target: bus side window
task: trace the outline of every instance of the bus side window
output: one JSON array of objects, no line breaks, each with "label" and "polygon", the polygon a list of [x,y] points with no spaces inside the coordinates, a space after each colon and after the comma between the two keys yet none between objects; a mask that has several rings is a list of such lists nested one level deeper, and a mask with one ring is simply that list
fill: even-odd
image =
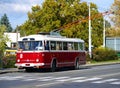
[{"label": "bus side window", "polygon": [[56,50],[56,42],[55,41],[52,41],[50,42],[51,50]]},{"label": "bus side window", "polygon": [[74,50],[78,50],[78,42],[74,42]]},{"label": "bus side window", "polygon": [[68,50],[73,50],[73,44],[74,43],[70,42],[68,44]]},{"label": "bus side window", "polygon": [[58,41],[56,45],[56,49],[58,50],[62,50],[62,42],[60,42]]},{"label": "bus side window", "polygon": [[79,50],[83,50],[84,48],[83,43],[79,43]]},{"label": "bus side window", "polygon": [[46,41],[45,44],[45,50],[49,50],[49,41]]},{"label": "bus side window", "polygon": [[63,50],[68,50],[67,42],[63,42]]}]

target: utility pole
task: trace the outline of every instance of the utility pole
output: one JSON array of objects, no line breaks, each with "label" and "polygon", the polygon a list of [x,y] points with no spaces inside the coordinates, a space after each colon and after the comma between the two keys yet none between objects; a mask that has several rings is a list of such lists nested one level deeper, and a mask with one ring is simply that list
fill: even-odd
[{"label": "utility pole", "polygon": [[103,21],[104,19],[103,24],[103,47],[105,47],[105,32],[106,28],[105,30],[106,26],[105,17],[103,17]]},{"label": "utility pole", "polygon": [[102,12],[103,16],[103,47],[105,47],[105,42],[106,32],[105,34],[106,30],[106,20],[105,19],[106,15],[107,15],[115,13],[110,11],[105,11],[103,14]]},{"label": "utility pole", "polygon": [[91,45],[91,14],[90,3],[89,4],[89,54],[90,58],[92,58],[92,54]]}]

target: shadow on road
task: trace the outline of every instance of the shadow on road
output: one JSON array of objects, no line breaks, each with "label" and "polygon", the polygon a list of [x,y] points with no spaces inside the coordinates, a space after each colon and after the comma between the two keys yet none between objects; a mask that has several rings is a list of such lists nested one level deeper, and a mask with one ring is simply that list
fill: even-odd
[{"label": "shadow on road", "polygon": [[[26,70],[22,71],[22,72],[29,73],[52,73],[50,69],[30,69]],[[65,67],[63,68],[57,68],[55,72],[60,72],[67,71],[71,71],[75,69],[72,67]],[[80,70],[91,69],[91,67],[90,67],[83,66],[78,69],[76,70]]]}]

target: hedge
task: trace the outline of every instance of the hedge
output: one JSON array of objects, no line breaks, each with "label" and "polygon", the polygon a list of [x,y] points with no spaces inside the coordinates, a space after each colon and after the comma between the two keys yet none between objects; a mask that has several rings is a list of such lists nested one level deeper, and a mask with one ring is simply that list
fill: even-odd
[{"label": "hedge", "polygon": [[118,58],[117,54],[114,50],[106,48],[97,48],[93,50],[93,52],[92,56],[93,54],[92,59],[94,61],[107,61],[114,60],[118,60]]},{"label": "hedge", "polygon": [[7,55],[9,56],[4,56],[2,60],[2,67],[5,68],[14,68],[15,67],[16,57],[15,55]]}]

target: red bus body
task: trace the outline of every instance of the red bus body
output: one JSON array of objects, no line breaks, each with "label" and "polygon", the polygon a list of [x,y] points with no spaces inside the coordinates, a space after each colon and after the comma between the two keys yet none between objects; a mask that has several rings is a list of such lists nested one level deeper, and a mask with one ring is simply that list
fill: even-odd
[{"label": "red bus body", "polygon": [[[71,40],[70,38],[60,37],[61,38],[57,37],[53,37],[44,35],[37,35],[33,36],[35,35],[32,36],[24,37],[19,40],[19,42],[22,42],[24,39],[29,38],[33,38],[35,39],[31,41],[37,41],[39,40],[39,37],[42,42],[42,46],[41,44],[42,48],[43,46],[42,50],[24,50],[20,48],[21,49],[17,51],[16,62],[15,66],[17,66],[19,68],[26,68],[24,69],[31,68],[53,68],[53,62],[56,62],[54,63],[56,68],[59,67],[65,67],[72,66],[76,66],[76,60],[80,66],[81,65],[86,64],[86,57],[84,47],[84,41],[79,39],[80,41],[81,42],[76,42],[78,41],[77,39],[73,39]],[[67,49],[67,51],[65,48],[65,51],[63,47],[64,43],[63,45],[64,41],[68,46],[68,43],[71,48],[73,44],[74,45],[74,49],[72,50]],[[77,47],[79,46],[82,41],[83,47],[83,49],[82,50],[78,49],[80,50],[75,50],[75,47],[79,48]],[[49,45],[49,50],[45,50],[44,45],[45,47],[45,41],[48,41]],[[54,43],[55,41],[55,50],[52,50],[52,46]],[[57,49],[58,45],[57,44],[63,48],[61,49]],[[54,41],[53,43],[52,45],[52,41]],[[28,40],[26,41],[30,41],[31,40]],[[38,38],[35,37],[37,36]]]}]

